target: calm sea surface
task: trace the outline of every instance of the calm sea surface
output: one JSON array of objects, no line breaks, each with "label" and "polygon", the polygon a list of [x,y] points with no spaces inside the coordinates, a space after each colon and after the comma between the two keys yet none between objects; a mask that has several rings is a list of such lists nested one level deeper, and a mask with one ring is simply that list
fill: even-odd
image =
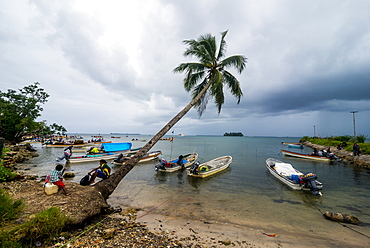
[{"label": "calm sea surface", "polygon": [[[147,210],[154,209],[154,213],[230,223],[240,225],[253,225],[273,231],[276,226],[283,227],[285,231],[312,232],[334,232],[343,227],[333,222],[325,220],[320,212],[330,211],[356,215],[364,224],[353,228],[364,235],[370,236],[370,171],[346,164],[321,162],[285,157],[280,153],[280,148],[300,152],[300,149],[289,148],[281,142],[297,142],[299,138],[263,137],[184,136],[175,136],[174,142],[164,141],[159,141],[152,150],[162,150],[162,158],[169,160],[177,157],[181,154],[195,152],[199,154],[198,161],[203,162],[224,155],[231,155],[234,159],[229,169],[206,179],[187,177],[185,170],[172,173],[157,172],[153,169],[157,161],[138,164],[121,182],[108,201],[113,206],[119,205],[124,206],[129,205],[139,207]],[[304,173],[314,172],[324,185],[321,197],[312,196],[310,192],[293,191],[269,174],[265,166],[265,160],[271,157],[290,163],[297,169]],[[55,158],[62,155],[64,149],[58,148],[46,148],[38,144],[34,144],[41,156],[29,161],[24,165],[30,174],[46,175],[55,165]],[[83,163],[66,165],[67,170],[73,171],[77,176],[71,182],[77,182],[91,169],[98,166],[98,162]],[[106,140],[117,142],[127,141],[132,142],[134,148],[143,146],[151,137],[142,135],[123,135],[118,139],[110,139],[111,135],[105,135]],[[311,148],[304,148],[301,153],[311,153]],[[90,139],[92,135],[82,134],[85,139]],[[361,235],[353,231],[353,235]],[[139,140],[130,141],[134,138]]]}]

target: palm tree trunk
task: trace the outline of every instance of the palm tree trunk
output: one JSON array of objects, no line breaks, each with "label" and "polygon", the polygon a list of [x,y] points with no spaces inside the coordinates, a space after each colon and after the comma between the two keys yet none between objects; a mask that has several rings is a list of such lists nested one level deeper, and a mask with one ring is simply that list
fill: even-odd
[{"label": "palm tree trunk", "polygon": [[211,84],[211,80],[210,79],[205,88],[199,93],[197,97],[192,100],[189,104],[166,124],[145,146],[141,149],[127,162],[123,165],[107,179],[99,182],[94,186],[96,190],[100,192],[102,196],[106,199],[111,195],[118,185],[123,178],[127,175],[140,159],[144,155],[157,143],[159,139],[165,135],[180,119],[187,114],[187,113],[194,105],[207,91]]}]

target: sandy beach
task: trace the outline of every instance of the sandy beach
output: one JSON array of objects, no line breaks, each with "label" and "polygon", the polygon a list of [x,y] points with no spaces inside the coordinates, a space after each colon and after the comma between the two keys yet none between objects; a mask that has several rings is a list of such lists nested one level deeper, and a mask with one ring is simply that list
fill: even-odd
[{"label": "sandy beach", "polygon": [[[154,214],[141,211],[137,213],[138,218],[136,221],[143,224],[146,224],[149,230],[155,233],[165,233],[170,234],[176,239],[182,239],[188,237],[192,237],[197,240],[206,247],[221,247],[224,245],[230,245],[233,247],[322,247],[370,247],[370,238],[359,234],[352,230],[338,223],[338,231],[335,233],[318,233],[313,230],[307,230],[307,233],[293,232],[288,232],[283,229],[283,225],[279,231],[275,226],[265,229],[255,228],[258,226],[251,223],[251,227],[230,224],[196,220],[185,219],[181,218]],[[275,232],[270,231],[274,228]]]}]

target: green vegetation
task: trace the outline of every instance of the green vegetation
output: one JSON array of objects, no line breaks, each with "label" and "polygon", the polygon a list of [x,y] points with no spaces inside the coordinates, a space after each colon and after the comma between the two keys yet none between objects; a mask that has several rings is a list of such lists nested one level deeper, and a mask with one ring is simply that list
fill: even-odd
[{"label": "green vegetation", "polygon": [[5,181],[9,181],[13,180],[16,176],[16,172],[15,174],[11,169],[9,169],[3,166],[3,160],[2,160],[4,156],[5,152],[9,151],[10,150],[4,147],[3,148],[0,158],[0,182]]},{"label": "green vegetation", "polygon": [[14,201],[4,189],[0,188],[0,226],[3,226],[5,222],[14,219],[18,216],[18,213],[22,210],[24,205],[22,200],[20,200]]},{"label": "green vegetation", "polygon": [[226,133],[222,136],[242,136],[244,135],[240,132],[232,132],[228,133]]},{"label": "green vegetation", "polygon": [[347,145],[347,146],[342,148],[344,149],[344,150],[352,152],[352,147],[355,141],[359,145],[363,155],[364,154],[370,155],[370,143],[364,143],[365,139],[366,141],[366,136],[362,135],[357,136],[356,139],[352,139],[354,137],[346,135],[348,136],[341,136],[325,138],[321,138],[304,136],[301,140],[302,141],[308,141],[314,144],[326,146],[332,146],[336,147],[346,141]]},{"label": "green vegetation", "polygon": [[57,237],[65,226],[67,220],[68,220],[66,216],[60,212],[59,208],[53,207],[34,215],[36,216],[33,219],[10,230],[4,230],[0,232],[0,244],[2,244],[2,247],[12,247],[16,248],[27,247],[34,247],[37,241],[43,243],[52,241],[53,238]]},{"label": "green vegetation", "polygon": [[35,122],[36,118],[41,116],[40,112],[44,110],[40,105],[46,103],[49,96],[42,88],[38,88],[40,83],[36,82],[32,85],[26,86],[18,91],[10,89],[6,92],[0,91],[0,137],[2,137],[9,141],[13,141],[17,142],[21,141],[22,137],[26,135],[37,135],[52,134],[56,132],[66,132],[67,130],[63,127],[55,123],[49,126],[47,126],[45,122]]}]

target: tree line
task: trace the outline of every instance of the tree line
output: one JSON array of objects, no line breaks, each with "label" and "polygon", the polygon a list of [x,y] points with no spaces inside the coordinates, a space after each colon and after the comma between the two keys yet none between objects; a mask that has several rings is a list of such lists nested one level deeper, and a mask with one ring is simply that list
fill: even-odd
[{"label": "tree line", "polygon": [[0,137],[4,138],[8,141],[18,142],[22,141],[23,137],[30,135],[35,136],[51,135],[57,133],[63,133],[67,132],[66,128],[56,123],[49,125],[47,125],[46,121],[36,121],[37,118],[41,116],[41,112],[43,111],[42,104],[46,103],[49,96],[50,96],[44,89],[40,88],[40,82],[35,82],[35,83],[24,87],[18,90],[8,89],[7,92],[0,91]]}]

